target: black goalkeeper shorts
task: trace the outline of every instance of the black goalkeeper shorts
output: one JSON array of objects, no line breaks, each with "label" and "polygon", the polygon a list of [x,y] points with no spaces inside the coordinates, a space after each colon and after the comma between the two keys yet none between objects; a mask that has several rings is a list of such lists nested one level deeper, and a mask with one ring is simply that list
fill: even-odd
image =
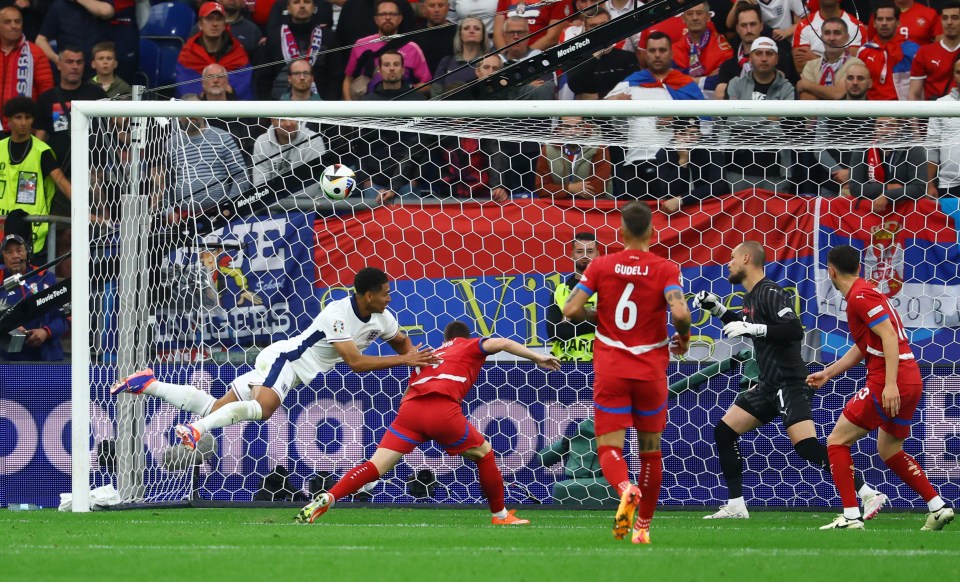
[{"label": "black goalkeeper shorts", "polygon": [[734,404],[746,411],[758,419],[764,424],[771,422],[780,414],[783,418],[783,423],[785,428],[789,427],[796,423],[806,420],[812,420],[811,402],[814,390],[803,384],[797,384],[785,386],[771,386],[761,383],[740,394]]}]

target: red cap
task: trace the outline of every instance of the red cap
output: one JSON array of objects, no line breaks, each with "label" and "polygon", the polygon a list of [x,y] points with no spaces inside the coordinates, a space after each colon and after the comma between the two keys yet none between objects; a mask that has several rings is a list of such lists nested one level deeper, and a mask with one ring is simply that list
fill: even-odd
[{"label": "red cap", "polygon": [[206,2],[200,7],[199,12],[199,17],[204,18],[208,16],[214,12],[219,12],[225,16],[225,11],[222,5],[218,2]]}]

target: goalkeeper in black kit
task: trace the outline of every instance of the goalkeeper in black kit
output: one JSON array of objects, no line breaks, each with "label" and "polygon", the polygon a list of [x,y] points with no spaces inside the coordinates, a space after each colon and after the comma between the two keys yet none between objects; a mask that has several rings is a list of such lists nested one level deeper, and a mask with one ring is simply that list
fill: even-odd
[{"label": "goalkeeper in black kit", "polygon": [[[747,519],[749,515],[743,496],[743,462],[737,442],[740,435],[773,421],[778,415],[782,416],[784,427],[798,455],[829,473],[829,462],[826,448],[817,438],[811,410],[812,390],[805,384],[808,370],[801,356],[803,328],[790,296],[780,287],[765,276],[765,250],[756,241],[746,241],[734,248],[728,266],[730,283],[743,285],[745,292],[742,311],[735,312],[726,308],[719,296],[703,290],[694,296],[693,306],[709,312],[724,322],[723,332],[728,338],[751,337],[760,373],[760,383],[740,394],[713,429],[723,477],[728,488],[729,502],[704,519]],[[874,517],[888,500],[887,496],[866,485],[858,475],[856,484],[863,506],[865,520]]]}]

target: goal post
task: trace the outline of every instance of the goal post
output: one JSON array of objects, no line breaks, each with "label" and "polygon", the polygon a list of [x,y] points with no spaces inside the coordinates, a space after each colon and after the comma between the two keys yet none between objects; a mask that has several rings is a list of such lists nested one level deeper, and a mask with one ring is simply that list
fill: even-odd
[{"label": "goal post", "polygon": [[[108,394],[114,379],[151,365],[161,380],[198,387],[219,398],[266,344],[301,332],[326,302],[346,295],[358,267],[383,267],[391,277],[398,320],[414,341],[437,345],[446,322],[465,319],[476,333],[508,336],[535,349],[552,349],[545,313],[555,290],[574,269],[568,252],[574,232],[589,231],[606,251],[619,249],[619,195],[614,186],[597,198],[538,197],[543,182],[563,167],[563,145],[576,145],[570,168],[585,151],[607,150],[590,165],[608,164],[605,188],[616,181],[629,149],[654,146],[672,153],[652,163],[670,167],[685,185],[683,204],[678,212],[655,211],[655,251],[682,265],[687,293],[711,289],[738,309],[740,296],[722,272],[734,245],[758,237],[768,250],[769,276],[794,293],[806,331],[804,356],[812,365],[833,361],[848,344],[840,299],[825,280],[823,257],[830,246],[848,241],[864,249],[869,276],[895,299],[913,338],[928,389],[910,445],[946,497],[959,495],[960,421],[948,409],[960,400],[960,379],[952,365],[960,355],[960,277],[948,267],[960,257],[956,249],[958,209],[949,199],[918,196],[877,211],[851,197],[815,195],[809,173],[784,171],[785,188],[732,189],[728,168],[741,169],[732,153],[744,151],[752,164],[766,151],[842,167],[854,152],[878,148],[960,149],[960,135],[928,136],[927,119],[960,117],[956,103],[809,101],[610,101],[200,102],[196,101],[74,102],[71,113],[73,224],[86,224],[91,214],[109,219],[95,230],[72,228],[73,269],[71,434],[73,511],[89,511],[92,488],[112,483],[126,503],[247,502],[258,497],[276,466],[287,472],[287,501],[369,457],[393,416],[406,381],[403,369],[357,376],[342,366],[291,392],[271,420],[217,430],[210,449],[192,456],[178,450],[170,428],[191,416],[153,398]],[[554,377],[507,359],[490,359],[466,405],[469,419],[491,438],[508,481],[508,502],[603,503],[604,485],[570,473],[577,464],[566,451],[557,465],[544,466],[553,443],[577,439],[579,423],[590,416],[590,363],[569,363]],[[750,344],[725,339],[714,321],[694,312],[694,346],[687,359],[671,362],[671,381],[677,382],[718,361],[723,372],[674,396],[665,441],[665,504],[688,507],[715,503],[722,492],[710,429],[741,388],[741,354]],[[829,476],[795,458],[779,422],[743,439],[748,469],[745,486],[758,505],[814,506],[837,504]],[[374,502],[478,502],[479,490],[472,471],[431,448],[413,453],[371,493]],[[243,172],[215,183],[231,203],[204,207],[209,189],[187,191],[177,204],[169,203],[174,180],[198,180],[196,167],[178,167],[173,148],[188,149],[191,137],[178,120],[193,118],[230,143]],[[815,419],[822,439],[864,374],[858,367],[816,396]],[[315,181],[330,160],[350,165],[365,184],[346,202],[324,200]],[[271,118],[299,120],[298,128],[316,127],[308,140],[267,151],[262,139]],[[918,503],[898,482],[888,482],[864,446],[854,459],[901,508]],[[507,200],[491,200],[492,176],[510,182]],[[708,176],[691,152],[707,152],[705,166],[726,160]],[[817,130],[826,119],[849,120],[831,131]],[[417,477],[427,468],[436,480],[419,488]],[[685,196],[698,180],[705,188],[694,200]],[[560,128],[564,117],[581,118],[574,129]],[[377,186],[397,196],[381,205]],[[206,169],[211,159],[191,160]]]}]

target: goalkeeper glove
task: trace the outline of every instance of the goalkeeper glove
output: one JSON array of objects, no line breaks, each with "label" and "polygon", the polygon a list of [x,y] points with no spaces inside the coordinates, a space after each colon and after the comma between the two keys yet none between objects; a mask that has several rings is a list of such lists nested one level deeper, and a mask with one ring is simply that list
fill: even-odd
[{"label": "goalkeeper glove", "polygon": [[715,294],[707,291],[700,291],[693,297],[693,307],[708,311],[712,315],[718,317],[723,316],[727,310],[722,304],[721,298]]},{"label": "goalkeeper glove", "polygon": [[766,336],[767,332],[767,325],[761,324],[750,323],[742,321],[734,321],[726,324],[723,328],[723,332],[730,338],[745,336],[756,338],[761,338]]}]

